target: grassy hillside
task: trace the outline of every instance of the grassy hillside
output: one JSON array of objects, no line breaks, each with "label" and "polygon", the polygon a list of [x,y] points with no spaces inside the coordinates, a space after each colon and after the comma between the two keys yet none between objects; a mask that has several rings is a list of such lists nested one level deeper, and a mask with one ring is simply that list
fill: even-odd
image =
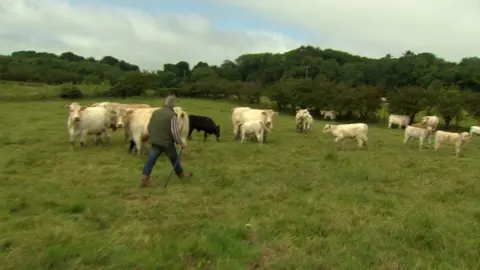
[{"label": "grassy hillside", "polygon": [[[190,113],[211,116],[222,128],[221,143],[216,143],[213,137],[204,144],[201,134],[194,134],[183,157],[184,168],[194,172],[194,177],[186,183],[173,178],[167,191],[162,186],[172,168],[165,157],[159,160],[151,177],[156,188],[139,190],[138,186],[144,159],[126,154],[122,130],[113,133],[112,146],[94,146],[91,136],[85,148],[71,151],[68,142],[65,101],[3,103],[0,120],[5,128],[1,129],[0,177],[2,185],[0,192],[0,263],[3,269],[255,269],[261,268],[278,269],[380,269],[451,268],[478,269],[480,211],[478,207],[480,142],[474,137],[460,159],[454,156],[453,147],[444,147],[437,155],[431,148],[418,152],[418,141],[411,141],[407,147],[403,146],[403,130],[389,130],[383,125],[369,125],[369,150],[356,151],[355,142],[348,142],[346,151],[335,151],[332,136],[320,132],[326,122],[316,120],[311,134],[296,134],[293,116],[280,115],[266,145],[242,144],[232,140],[230,117],[231,103],[182,99],[180,105]],[[161,99],[131,99],[124,102],[143,102],[160,106]],[[87,106],[95,101],[81,101]]]}]

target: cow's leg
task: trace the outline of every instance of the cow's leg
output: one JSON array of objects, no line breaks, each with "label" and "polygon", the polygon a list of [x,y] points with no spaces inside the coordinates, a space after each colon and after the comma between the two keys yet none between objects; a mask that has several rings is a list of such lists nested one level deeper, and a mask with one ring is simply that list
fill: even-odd
[{"label": "cow's leg", "polygon": [[260,132],[256,134],[257,140],[260,144],[263,144],[264,140],[264,132]]},{"label": "cow's leg", "polygon": [[438,151],[440,147],[440,143],[435,142],[435,144],[434,148],[435,152],[439,152]]},{"label": "cow's leg", "polygon": [[424,139],[421,137],[419,140],[419,150],[422,150]]},{"label": "cow's leg", "polygon": [[334,141],[336,146],[337,146],[337,150],[338,148],[338,144],[340,141],[340,146],[342,150],[343,148],[343,138],[341,137],[336,137]]},{"label": "cow's leg", "polygon": [[187,138],[188,140],[192,140],[192,139],[191,135],[194,129],[192,128],[194,127],[190,127],[189,130]]},{"label": "cow's leg", "polygon": [[236,125],[235,128],[235,140],[238,140],[240,136],[241,132],[240,127],[240,125]]},{"label": "cow's leg", "polygon": [[358,136],[357,139],[358,146],[358,150],[360,150],[365,146],[366,146],[367,141],[365,136]]},{"label": "cow's leg", "polygon": [[358,149],[361,149],[363,145],[363,141],[364,142],[362,137],[359,136],[357,139],[358,147]]},{"label": "cow's leg", "polygon": [[133,136],[133,140],[135,144],[137,153],[136,153],[139,158],[141,155],[143,145],[142,141],[141,136]]},{"label": "cow's leg", "polygon": [[85,141],[88,134],[88,130],[84,129],[86,130],[82,130],[80,136],[80,144],[82,147],[85,146]]},{"label": "cow's leg", "polygon": [[462,148],[461,142],[457,142],[455,145],[455,150],[457,158],[458,157],[460,152]]},{"label": "cow's leg", "polygon": [[204,131],[204,142],[206,142],[208,135],[206,131]]},{"label": "cow's leg", "polygon": [[234,140],[237,140],[238,135],[237,134],[238,126],[237,125],[233,125],[233,130]]},{"label": "cow's leg", "polygon": [[245,133],[243,130],[241,133],[241,144],[243,144],[245,140]]},{"label": "cow's leg", "polygon": [[95,135],[94,142],[97,147],[98,145],[101,140],[101,131],[100,133],[96,133]]},{"label": "cow's leg", "polygon": [[129,135],[126,126],[124,129],[124,139],[125,145],[127,143],[129,139]]},{"label": "cow's leg", "polygon": [[76,132],[70,132],[69,135],[69,140],[71,147],[72,150],[74,150],[75,146],[76,137],[77,137],[75,133]]},{"label": "cow's leg", "polygon": [[405,136],[404,141],[404,145],[408,145],[407,144],[410,138],[410,136]]},{"label": "cow's leg", "polygon": [[103,131],[106,143],[106,144],[110,145],[111,141],[111,137],[109,133],[108,129],[106,129]]},{"label": "cow's leg", "polygon": [[136,148],[136,145],[133,139],[130,140],[130,144],[129,148],[128,153],[132,153],[133,149]]}]

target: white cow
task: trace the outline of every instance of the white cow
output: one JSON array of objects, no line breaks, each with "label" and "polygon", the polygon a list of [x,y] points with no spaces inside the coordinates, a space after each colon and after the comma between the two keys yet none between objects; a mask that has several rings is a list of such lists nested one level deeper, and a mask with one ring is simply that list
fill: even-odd
[{"label": "white cow", "polygon": [[146,104],[128,104],[113,102],[102,102],[98,103],[95,103],[90,106],[93,107],[98,107],[98,106],[115,109],[118,108],[123,108],[127,109],[132,108],[130,109],[146,108],[150,108],[153,106]]},{"label": "white cow", "polygon": [[406,127],[410,122],[410,116],[406,115],[400,115],[392,114],[389,116],[388,123],[388,128],[391,128],[393,124],[399,125],[398,126],[398,128],[401,129],[403,125],[404,126]]},{"label": "white cow", "polygon": [[472,135],[475,134],[480,135],[480,126],[471,126],[469,132],[470,136],[474,136]]},{"label": "white cow", "polygon": [[114,124],[116,128],[124,128],[124,135],[125,143],[127,143],[130,137],[129,120],[129,115],[133,113],[133,112],[138,109],[128,108],[115,108],[117,109],[111,111],[110,116],[111,114],[111,125],[113,125]]},{"label": "white cow", "polygon": [[299,110],[298,110],[295,117],[296,127],[296,131],[299,132],[306,132],[310,130],[313,123],[313,119],[311,115],[308,110],[309,109],[301,109]]},{"label": "white cow", "polygon": [[442,144],[453,144],[455,147],[456,156],[458,157],[460,151],[470,139],[471,138],[470,134],[466,132],[460,133],[456,133],[441,131],[439,130],[435,132],[435,151],[437,152]]},{"label": "white cow", "polygon": [[307,131],[311,131],[313,124],[313,118],[310,114],[308,115],[307,115],[305,120],[304,123],[303,130]]},{"label": "white cow", "polygon": [[436,130],[439,122],[439,117],[438,117],[435,115],[431,116],[424,116],[422,119],[422,123],[423,123],[427,126],[432,127],[433,130]]},{"label": "white cow", "polygon": [[118,125],[117,115],[119,109],[123,109],[126,110],[130,109],[134,110],[140,108],[151,108],[151,106],[147,104],[126,104],[114,102],[102,102],[98,103],[95,103],[90,106],[93,107],[103,107],[110,111],[111,112],[110,121],[110,127],[114,132],[119,128],[123,128],[123,125]]},{"label": "white cow", "polygon": [[64,106],[68,108],[69,115],[67,121],[67,128],[69,133],[72,149],[74,149],[75,142],[77,137],[80,137],[80,145],[84,147],[86,136],[89,135],[95,134],[95,142],[97,145],[103,132],[108,143],[110,142],[110,136],[107,130],[108,130],[110,118],[109,111],[102,107],[84,107],[75,102]]},{"label": "white cow", "polygon": [[236,123],[242,123],[243,119],[242,116],[243,116],[241,112],[249,110],[251,110],[251,108],[249,107],[237,107],[231,109],[232,113],[232,122],[234,138],[237,139],[238,137],[238,124]]},{"label": "white cow", "polygon": [[325,116],[324,117],[324,121],[325,120],[328,118],[330,118],[330,120],[335,121],[336,117],[336,116],[338,113],[338,112],[331,110],[324,110],[320,111],[321,115]]},{"label": "white cow", "polygon": [[178,125],[180,137],[182,141],[182,142],[186,147],[187,143],[187,139],[189,131],[190,126],[188,113],[181,108],[182,107],[173,107],[174,111],[177,115],[178,119]]},{"label": "white cow", "polygon": [[[148,131],[148,126],[153,112],[162,107],[156,107],[152,108],[144,108],[133,110],[130,109],[126,111],[125,125],[126,135],[126,140],[131,139],[130,150],[131,151],[135,145],[137,154],[140,157],[143,147],[143,143],[147,141],[149,136]],[[182,142],[186,145],[189,127],[189,118],[187,113],[180,107],[174,107],[173,109],[177,115],[179,131]]]},{"label": "white cow", "polygon": [[343,147],[343,141],[346,139],[356,139],[358,143],[358,147],[360,148],[367,145],[368,137],[368,126],[363,123],[356,123],[354,124],[348,124],[334,125],[326,124],[323,130],[324,133],[330,132],[334,135],[335,139],[335,143],[342,142],[342,149]]},{"label": "white cow", "polygon": [[247,136],[255,136],[257,140],[260,144],[263,144],[264,139],[264,135],[265,133],[270,131],[266,125],[265,124],[263,120],[251,120],[245,122],[239,126],[240,131],[241,135],[241,143],[243,144]]},{"label": "white cow", "polygon": [[422,150],[422,145],[423,147],[424,140],[428,139],[430,145],[431,143],[431,136],[433,131],[432,127],[421,128],[408,125],[405,129],[404,136],[404,144],[407,145],[407,143],[411,138],[420,140],[419,141],[419,149]]},{"label": "white cow", "polygon": [[[232,109],[232,122],[234,137],[236,139],[238,139],[240,134],[240,125],[248,121],[255,120],[263,120],[264,124],[270,131],[273,127],[273,120],[274,116],[278,115],[278,113],[272,110],[252,109],[248,107],[241,107]],[[265,141],[268,132],[265,132],[263,140]]]},{"label": "white cow", "polygon": [[148,129],[148,125],[151,118],[152,114],[155,110],[160,109],[160,107],[156,107],[152,108],[143,108],[135,110],[129,110],[127,115],[126,134],[131,141],[129,152],[136,146],[137,156],[141,155],[143,147],[143,143],[147,141],[149,136]]}]

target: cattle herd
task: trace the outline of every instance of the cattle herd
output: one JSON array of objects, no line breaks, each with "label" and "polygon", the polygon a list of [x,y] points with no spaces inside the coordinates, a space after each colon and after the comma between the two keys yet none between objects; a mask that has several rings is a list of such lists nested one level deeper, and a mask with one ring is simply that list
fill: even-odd
[{"label": "cattle herd", "polygon": [[[146,104],[125,104],[113,102],[103,102],[93,104],[87,108],[74,102],[66,106],[69,111],[67,125],[72,149],[74,149],[76,139],[80,136],[80,144],[84,146],[87,135],[95,135],[95,143],[101,142],[102,133],[106,141],[110,142],[109,128],[114,131],[123,127],[125,143],[130,142],[129,153],[135,149],[138,156],[142,154],[145,144],[148,139],[148,126],[152,113],[161,107],[152,107]],[[474,134],[480,134],[480,126],[471,126],[470,132],[456,133],[436,130],[440,119],[436,116],[424,116],[422,122],[409,125],[410,117],[406,115],[399,115],[391,114],[388,120],[388,128],[392,128],[394,124],[400,128],[405,126],[404,139],[405,146],[410,139],[419,139],[419,146],[421,150],[425,139],[430,143],[435,132],[435,152],[439,149],[442,144],[450,144],[454,145],[457,157],[460,151]],[[241,139],[241,144],[250,139],[254,139],[260,143],[264,143],[273,128],[273,119],[279,113],[269,109],[253,109],[249,107],[237,107],[232,109],[232,123],[234,139]],[[177,115],[179,130],[182,142],[186,145],[187,139],[191,139],[191,133],[195,130],[204,132],[204,142],[210,134],[215,135],[218,143],[220,135],[220,126],[207,116],[189,115],[182,107],[173,107]],[[359,148],[367,147],[368,137],[368,125],[363,123],[353,123],[355,124],[324,125],[323,133],[333,133],[335,143],[341,143],[342,148],[345,139],[357,140]],[[296,132],[305,133],[311,131],[313,124],[313,118],[308,109],[299,109],[295,115]],[[335,120],[336,111],[320,111],[325,119]]]}]

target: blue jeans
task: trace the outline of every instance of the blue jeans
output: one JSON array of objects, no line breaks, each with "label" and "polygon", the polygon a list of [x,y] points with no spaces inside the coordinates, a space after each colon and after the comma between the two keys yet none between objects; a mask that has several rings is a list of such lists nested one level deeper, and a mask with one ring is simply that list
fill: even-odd
[{"label": "blue jeans", "polygon": [[172,165],[176,174],[179,175],[184,171],[180,164],[179,160],[177,164],[178,157],[175,146],[173,143],[167,147],[156,145],[152,145],[149,151],[147,159],[143,169],[143,175],[150,176],[150,175],[157,160],[163,152],[165,153],[169,159]]}]

